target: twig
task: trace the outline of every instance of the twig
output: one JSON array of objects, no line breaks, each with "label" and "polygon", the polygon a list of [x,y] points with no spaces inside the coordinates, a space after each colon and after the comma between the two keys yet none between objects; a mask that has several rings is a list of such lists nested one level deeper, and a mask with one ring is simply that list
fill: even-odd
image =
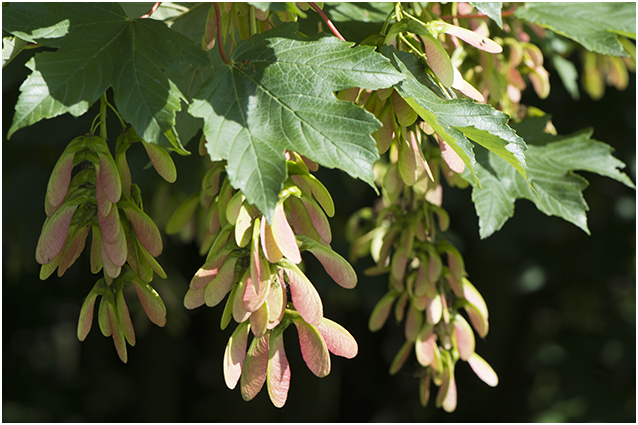
[{"label": "twig", "polygon": [[217,42],[221,58],[226,65],[231,64],[226,55],[223,48],[223,43],[221,31],[221,21],[220,10],[217,2],[214,3],[217,26]]},{"label": "twig", "polygon": [[335,36],[339,39],[343,41],[346,41],[323,11],[313,2],[308,2],[308,3],[321,17],[328,26]]},{"label": "twig", "polygon": [[[463,15],[449,15],[441,16],[440,18],[441,20],[460,19],[487,18],[489,16],[481,13],[477,13],[479,14]],[[516,10],[514,9],[502,12],[501,15],[503,17],[509,16],[514,14]]]},{"label": "twig", "polygon": [[161,2],[156,2],[150,10],[145,14],[140,17],[141,18],[149,18],[157,9],[160,6]]}]

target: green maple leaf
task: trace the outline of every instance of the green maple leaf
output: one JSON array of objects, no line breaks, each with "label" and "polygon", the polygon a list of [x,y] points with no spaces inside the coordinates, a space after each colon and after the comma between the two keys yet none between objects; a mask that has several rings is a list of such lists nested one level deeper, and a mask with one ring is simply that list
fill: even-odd
[{"label": "green maple leaf", "polygon": [[[489,105],[477,103],[469,99],[443,99],[434,92],[437,88],[424,68],[412,54],[397,51],[387,45],[379,51],[390,58],[394,66],[407,78],[395,86],[396,90],[417,113],[420,117],[432,127],[440,137],[444,139],[461,158],[472,173],[476,163],[472,142],[479,144],[502,158],[524,177],[526,168],[525,159],[526,143],[507,124],[510,118],[507,114],[496,110]],[[475,180],[479,181],[480,177],[475,173]]]},{"label": "green maple leaf", "polygon": [[514,16],[527,21],[538,24],[579,43],[591,51],[606,55],[628,56],[618,40],[617,34],[636,39],[636,3],[599,2],[595,3],[549,3],[526,3],[518,8]]},{"label": "green maple leaf", "polygon": [[181,101],[186,99],[178,87],[182,84],[178,66],[181,62],[194,66],[209,66],[210,62],[205,53],[198,46],[182,35],[167,28],[165,24],[151,19],[129,19],[116,3],[12,3],[3,7],[3,29],[25,40],[58,49],[54,52],[37,53],[26,65],[32,72],[20,88],[21,93],[15,108],[15,113],[8,137],[19,129],[64,113],[81,116],[109,87],[113,88],[116,107],[125,121],[129,122],[140,136],[147,142],[160,144],[185,153],[175,129],[175,113],[181,109]]},{"label": "green maple leaf", "polygon": [[379,158],[374,139],[369,135],[381,126],[373,115],[350,102],[338,100],[333,92],[352,87],[375,89],[391,86],[403,78],[384,57],[378,54],[369,46],[351,48],[351,43],[339,41],[335,37],[322,35],[308,38],[296,34],[297,24],[286,24],[243,42],[234,49],[230,64],[216,71],[195,96],[189,110],[192,115],[203,118],[208,153],[213,161],[227,160],[227,170],[232,186],[242,191],[248,200],[270,219],[287,174],[284,155],[286,149],[297,152],[326,167],[342,169],[353,177],[362,179],[374,187],[373,164]]},{"label": "green maple leaf", "polygon": [[[499,230],[514,213],[514,204],[517,199],[526,199],[532,201],[540,211],[550,216],[558,216],[574,224],[589,234],[586,213],[588,207],[582,192],[588,185],[588,181],[573,171],[582,170],[609,177],[633,188],[634,184],[627,175],[619,171],[626,165],[612,156],[612,148],[607,144],[591,139],[592,129],[586,129],[564,137],[553,136],[538,132],[545,126],[529,125],[524,121],[519,129],[523,134],[523,128],[537,132],[525,136],[527,140],[536,140],[536,144],[529,145],[526,154],[528,183],[504,161],[492,153],[484,150],[477,154],[479,164],[474,169],[480,179],[482,188],[477,187],[472,176],[466,171],[461,175],[473,185],[472,196],[479,219],[480,237],[485,238]],[[544,116],[543,120],[547,121],[550,116]]]},{"label": "green maple leaf", "polygon": [[503,2],[468,2],[473,6],[486,15],[496,23],[502,30],[503,28],[501,13]]}]

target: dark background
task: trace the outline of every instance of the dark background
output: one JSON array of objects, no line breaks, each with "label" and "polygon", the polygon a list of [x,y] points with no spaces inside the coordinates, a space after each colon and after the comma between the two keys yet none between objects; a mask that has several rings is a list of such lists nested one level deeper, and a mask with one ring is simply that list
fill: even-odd
[{"label": "dark background", "polygon": [[[635,191],[607,178],[582,172],[591,184],[585,191],[591,237],[561,219],[545,216],[527,201],[516,202],[516,214],[498,233],[483,241],[478,238],[478,222],[468,190],[444,188],[444,206],[451,215],[451,238],[463,254],[470,279],[482,293],[490,311],[490,332],[485,341],[477,340],[477,352],[495,368],[501,381],[496,388],[487,387],[463,362],[457,365],[458,407],[452,415],[430,406],[422,409],[418,401],[418,382],[412,375],[416,361],[413,356],[396,376],[388,376],[389,364],[403,341],[403,328],[391,319],[379,333],[367,331],[368,314],[387,288],[387,277],[365,278],[361,271],[371,264],[361,259],[355,266],[360,280],[356,290],[344,290],[331,281],[312,256],[307,258],[307,274],[322,296],[326,316],[342,324],[357,338],[360,353],[352,361],[332,356],[332,373],[323,379],[315,378],[302,361],[295,332],[286,332],[286,350],[291,364],[292,380],[288,400],[283,410],[273,407],[264,388],[250,404],[225,386],[222,371],[223,350],[233,328],[218,329],[223,306],[187,311],[181,304],[190,279],[203,262],[194,244],[184,244],[176,237],[164,237],[165,249],[158,259],[170,277],[152,281],[168,307],[168,325],[162,330],[149,322],[132,293],[127,297],[137,336],[137,347],[129,347],[129,364],[120,363],[111,338],[102,337],[96,324],[83,344],[76,339],[76,328],[80,305],[97,278],[88,271],[88,248],[61,279],[55,275],[41,282],[34,252],[44,217],[44,194],[50,171],[69,140],[87,131],[97,111],[95,107],[79,119],[66,115],[18,131],[10,141],[6,138],[19,88],[28,71],[23,65],[32,53],[23,53],[3,71],[3,341],[3,421],[246,422],[250,421],[319,422],[345,421],[530,422],[636,422]],[[621,93],[609,87],[603,100],[594,103],[585,95],[575,103],[553,76],[551,97],[542,102],[529,90],[522,101],[549,112],[560,135],[593,125],[595,138],[611,145],[635,182],[635,77],[632,73],[629,88]],[[175,205],[167,190],[184,197],[195,191],[201,177],[195,172],[201,163],[193,142],[190,157],[174,157],[180,178],[170,186],[151,169],[144,169],[148,161],[141,146],[133,146],[128,157],[134,180],[142,189],[146,208],[161,228]],[[370,188],[338,171],[321,169],[318,175],[334,196],[337,214],[331,221],[335,250],[346,256],[349,249],[342,232],[348,215],[372,202],[375,196]],[[118,134],[117,122],[113,117],[111,134]]]}]

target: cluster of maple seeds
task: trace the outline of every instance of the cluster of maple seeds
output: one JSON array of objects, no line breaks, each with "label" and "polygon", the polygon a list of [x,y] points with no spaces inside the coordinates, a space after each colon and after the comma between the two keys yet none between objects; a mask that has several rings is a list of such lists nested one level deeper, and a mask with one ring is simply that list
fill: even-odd
[{"label": "cluster of maple seeds", "polygon": [[[390,373],[395,374],[401,369],[413,350],[422,368],[419,373],[421,402],[424,406],[428,403],[431,380],[439,387],[435,405],[451,412],[456,408],[456,386],[454,378],[454,368],[458,359],[468,362],[477,375],[490,386],[497,385],[498,379],[494,371],[475,351],[475,342],[472,326],[482,338],[487,335],[489,327],[487,307],[481,295],[466,277],[463,258],[456,248],[447,240],[439,238],[435,218],[441,232],[448,230],[449,218],[444,209],[418,195],[410,205],[397,198],[392,204],[386,189],[382,185],[385,208],[375,214],[370,208],[359,211],[348,222],[348,237],[352,243],[351,260],[370,254],[377,265],[364,271],[368,276],[389,273],[389,289],[374,308],[369,321],[370,331],[378,331],[385,324],[394,306],[394,313],[397,323],[405,320],[404,333],[406,340],[390,366]],[[464,309],[472,327],[460,313]]]},{"label": "cluster of maple seeds", "polygon": [[[451,186],[468,186],[459,175],[465,168],[463,161],[439,135],[426,123],[418,120],[418,115],[393,88],[373,92],[351,89],[338,93],[340,98],[358,103],[377,116],[384,126],[373,134],[380,154],[388,152],[388,161],[375,164],[375,180],[383,193],[377,211],[367,207],[351,216],[348,227],[348,238],[352,244],[351,261],[370,254],[377,265],[365,271],[366,276],[389,273],[389,290],[374,308],[369,321],[370,331],[382,329],[393,307],[397,322],[405,321],[405,341],[390,366],[390,374],[397,374],[414,349],[421,368],[418,374],[420,381],[420,399],[424,406],[428,403],[431,381],[439,387],[435,405],[451,412],[456,409],[456,384],[454,378],[454,367],[459,358],[468,362],[477,375],[492,387],[498,384],[498,377],[489,364],[474,352],[475,344],[472,326],[482,338],[488,333],[488,311],[482,296],[465,276],[463,257],[451,243],[440,236],[449,226],[449,216],[442,206],[442,188],[440,180],[441,173]],[[459,312],[465,310],[472,328]]]},{"label": "cluster of maple seeds", "polygon": [[[135,336],[122,288],[127,284],[132,284],[149,319],[161,327],[166,323],[166,309],[160,297],[150,284],[154,272],[165,279],[166,275],[156,259],[163,249],[161,236],[154,222],[144,211],[139,187],[131,182],[131,176],[126,160],[126,151],[135,141],[141,141],[131,128],[119,135],[116,145],[116,154],[114,159],[105,140],[100,136],[88,134],[73,139],[67,146],[54,167],[47,188],[45,203],[46,218],[36,249],[36,259],[41,265],[40,279],[45,280],[57,269],[60,278],[82,253],[90,230],[92,234],[90,254],[90,266],[93,274],[103,271],[104,277],[98,280],[84,301],[80,314],[77,335],[82,342],[91,330],[95,302],[98,296],[102,297],[98,314],[99,327],[105,336],[112,336],[120,359],[127,363],[126,342],[135,346]],[[156,170],[169,181],[174,181],[176,176],[175,167],[164,148],[142,142]]]},{"label": "cluster of maple seeds", "polygon": [[[301,251],[309,251],[318,259],[332,279],[345,288],[353,288],[357,282],[356,274],[348,262],[330,248],[331,232],[327,217],[334,215],[334,204],[326,188],[311,173],[303,158],[293,152],[286,152],[289,176],[280,195],[271,222],[246,200],[242,192],[233,190],[228,178],[221,178],[226,163],[215,163],[204,178],[200,200],[207,213],[206,237],[203,246],[210,246],[205,263],[192,278],[184,300],[185,308],[192,309],[205,304],[210,307],[216,306],[228,295],[221,322],[224,330],[233,318],[239,324],[229,339],[224,356],[224,375],[227,386],[233,390],[239,382],[243,399],[252,400],[266,383],[271,401],[279,408],[285,404],[290,383],[290,370],[283,343],[283,331],[293,323],[298,333],[302,356],[310,370],[319,378],[328,375],[331,368],[329,352],[348,358],[354,357],[358,350],[356,340],[340,325],[324,317],[321,299],[314,286],[298,266],[302,262]],[[253,337],[248,348],[248,338],[251,332]],[[306,160],[311,168],[317,165]]]}]

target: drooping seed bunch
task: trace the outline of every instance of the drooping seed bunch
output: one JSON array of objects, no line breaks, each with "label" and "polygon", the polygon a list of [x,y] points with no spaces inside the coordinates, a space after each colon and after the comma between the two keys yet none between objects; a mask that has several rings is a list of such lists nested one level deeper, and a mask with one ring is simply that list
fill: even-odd
[{"label": "drooping seed bunch", "polygon": [[[233,318],[238,324],[227,344],[224,357],[224,375],[227,386],[233,390],[239,382],[243,399],[252,400],[266,383],[271,401],[278,407],[285,405],[290,382],[290,370],[283,343],[283,331],[293,323],[298,333],[302,356],[310,370],[319,378],[328,375],[331,368],[329,352],[348,358],[354,357],[358,350],[357,343],[350,333],[338,324],[324,317],[322,301],[316,289],[300,268],[302,251],[309,251],[318,259],[332,279],[345,288],[353,288],[357,282],[356,274],[348,262],[330,247],[332,235],[327,217],[334,214],[333,201],[327,189],[311,173],[303,159],[295,153],[287,151],[288,178],[281,193],[271,222],[246,200],[242,192],[234,190],[224,175],[225,163],[215,163],[204,177],[200,203],[207,212],[205,231],[211,237],[202,239],[209,248],[205,263],[192,278],[183,303],[189,310],[204,305],[215,307],[227,296],[220,327],[224,330]],[[168,223],[185,223],[194,212],[193,208],[180,207]],[[252,342],[247,343],[252,332]]]},{"label": "drooping seed bunch", "polygon": [[[114,159],[105,140],[93,133],[74,138],[67,146],[54,167],[47,188],[45,203],[46,218],[36,249],[36,259],[41,265],[40,279],[45,280],[57,269],[60,278],[83,252],[89,232],[92,232],[90,255],[91,272],[96,274],[102,271],[104,275],[93,287],[82,306],[78,328],[78,338],[84,341],[91,328],[95,300],[101,295],[98,319],[101,331],[106,336],[112,336],[119,356],[123,362],[128,361],[125,340],[131,345],[135,345],[135,336],[123,294],[124,285],[133,284],[143,307],[151,321],[162,327],[166,322],[166,310],[160,297],[150,284],[154,272],[163,278],[167,276],[155,258],[161,253],[163,245],[160,233],[154,222],[144,211],[139,187],[131,182],[131,177],[126,158],[126,150],[140,138],[129,128],[118,136]],[[161,147],[142,142],[156,170],[169,181],[174,181],[176,176],[175,167],[167,152]]]},{"label": "drooping seed bunch", "polygon": [[389,289],[372,311],[369,323],[370,331],[376,331],[382,328],[393,308],[397,322],[405,321],[404,333],[406,340],[390,366],[390,374],[397,373],[414,350],[421,368],[419,372],[421,401],[424,406],[428,403],[431,381],[439,387],[435,405],[451,412],[456,408],[456,386],[454,378],[454,368],[459,359],[467,361],[480,378],[492,386],[497,384],[498,378],[490,366],[474,351],[475,343],[472,329],[461,313],[464,309],[472,326],[482,338],[488,332],[488,312],[483,298],[466,277],[463,258],[459,252],[442,234],[449,227],[449,216],[442,206],[442,187],[440,183],[441,173],[451,185],[461,185],[462,179],[457,175],[465,169],[462,160],[424,122],[417,122],[417,114],[396,93],[378,92],[367,95],[366,106],[377,115],[384,125],[375,135],[380,152],[388,152],[387,161],[375,164],[375,180],[381,189],[382,197],[376,209],[366,208],[354,214],[349,221],[347,235],[352,244],[351,261],[370,254],[377,265],[365,271],[367,275],[389,273]]}]

